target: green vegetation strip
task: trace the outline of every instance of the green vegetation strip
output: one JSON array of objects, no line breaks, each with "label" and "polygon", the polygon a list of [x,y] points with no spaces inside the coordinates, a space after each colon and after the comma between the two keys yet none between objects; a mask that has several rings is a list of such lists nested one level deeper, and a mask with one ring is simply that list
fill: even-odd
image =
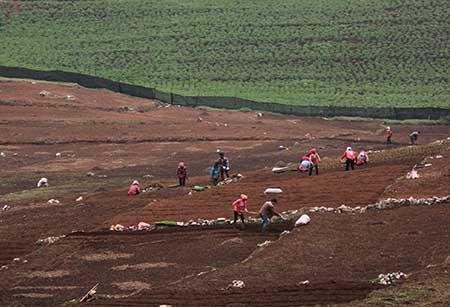
[{"label": "green vegetation strip", "polygon": [[450,109],[450,50],[448,46],[450,31],[447,0],[348,0],[287,0],[280,2],[269,0],[178,0],[168,1],[146,0],[108,0],[80,1],[0,1],[0,65],[45,70],[58,70],[76,72],[189,96],[216,96],[239,97],[256,101],[297,105],[364,107],[433,107]]}]

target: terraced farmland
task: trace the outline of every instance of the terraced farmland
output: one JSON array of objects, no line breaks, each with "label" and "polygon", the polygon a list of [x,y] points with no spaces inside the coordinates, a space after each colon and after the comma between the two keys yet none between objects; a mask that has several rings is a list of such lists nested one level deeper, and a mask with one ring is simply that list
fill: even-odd
[{"label": "terraced farmland", "polygon": [[233,96],[265,102],[305,105],[428,107],[450,108],[450,90],[449,85],[450,65],[448,0],[414,0],[346,1],[332,0],[324,1],[288,0],[281,2],[264,0],[236,1],[200,1],[109,0],[73,1],[0,1],[0,65],[47,70],[54,69],[83,73],[186,95]]}]

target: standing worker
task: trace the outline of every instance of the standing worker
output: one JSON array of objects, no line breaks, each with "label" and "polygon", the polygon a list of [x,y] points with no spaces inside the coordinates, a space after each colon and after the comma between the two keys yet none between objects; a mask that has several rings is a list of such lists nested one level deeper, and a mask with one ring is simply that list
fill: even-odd
[{"label": "standing worker", "polygon": [[409,135],[410,139],[410,141],[411,145],[416,145],[417,140],[420,133],[419,131],[415,131],[413,132]]},{"label": "standing worker", "polygon": [[318,165],[321,160],[316,148],[311,148],[308,154],[310,160],[312,165],[309,169],[309,176],[311,176],[314,168],[317,176],[319,173]]},{"label": "standing worker", "polygon": [[178,165],[177,172],[177,177],[179,181],[179,186],[185,186],[187,175],[187,170],[185,166],[184,162],[180,162]]},{"label": "standing worker", "polygon": [[220,168],[220,172],[221,180],[223,181],[224,179],[229,177],[230,163],[227,157],[225,157],[223,152],[220,152],[219,155]]},{"label": "standing worker", "polygon": [[386,144],[389,145],[387,144],[392,144],[391,139],[391,138],[393,134],[393,132],[389,126],[386,129]]},{"label": "standing worker", "polygon": [[216,161],[213,165],[210,170],[210,176],[213,187],[217,185],[220,172],[220,162],[218,161]]},{"label": "standing worker", "polygon": [[344,170],[348,171],[350,168],[350,166],[353,171],[355,166],[356,155],[354,151],[353,151],[351,147],[347,147],[346,151],[345,151],[341,157],[341,159],[343,159],[345,158],[346,169]]},{"label": "standing worker", "polygon": [[261,231],[264,232],[266,231],[267,227],[270,223],[271,218],[274,216],[278,216],[284,220],[285,220],[285,217],[284,217],[274,209],[274,206],[278,203],[276,199],[272,199],[271,201],[268,201],[263,204],[259,212],[259,214],[262,220],[261,227]]},{"label": "standing worker", "polygon": [[244,213],[248,213],[248,206],[247,202],[248,198],[246,194],[241,194],[239,198],[232,203],[233,207],[234,219],[232,223],[233,224],[235,225],[239,216],[243,225],[245,228],[245,220]]}]

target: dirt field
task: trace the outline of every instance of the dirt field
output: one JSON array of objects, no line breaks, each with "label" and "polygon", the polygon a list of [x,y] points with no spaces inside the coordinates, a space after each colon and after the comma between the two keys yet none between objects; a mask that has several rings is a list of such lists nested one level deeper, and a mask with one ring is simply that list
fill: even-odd
[{"label": "dirt field", "polygon": [[[306,227],[294,228],[294,220],[272,223],[267,233],[261,233],[258,223],[249,223],[245,229],[226,224],[180,227],[159,226],[153,231],[109,231],[110,226],[118,223],[127,227],[143,221],[152,224],[162,221],[188,222],[203,219],[232,218],[231,202],[242,193],[249,195],[249,211],[256,211],[267,198],[262,192],[268,187],[281,187],[284,192],[279,197],[278,211],[299,210],[306,213],[312,207],[337,208],[344,204],[353,208],[376,203],[379,199],[444,197],[450,193],[450,125],[394,126],[394,145],[383,145],[385,127],[381,121],[344,121],[265,114],[260,118],[257,113],[177,107],[100,90],[89,90],[78,86],[46,83],[1,81],[0,87],[0,226],[0,306],[51,306],[72,305],[98,282],[96,300],[86,304],[96,306],[285,306],[340,304],[345,305],[425,304],[450,305],[449,280],[450,234],[450,208],[449,203],[352,213],[317,212],[308,214],[312,220]],[[191,192],[192,186],[209,184],[208,170],[217,156],[217,149],[223,150],[231,160],[232,172],[244,175],[239,181],[200,192]],[[323,159],[319,176],[308,176],[298,172],[272,173],[271,168],[295,162],[312,146],[317,147]],[[339,157],[347,146],[370,151],[370,164],[345,173]],[[405,272],[409,277],[400,285],[386,287],[373,282],[379,273]],[[189,172],[187,188],[174,187],[176,166],[179,161],[185,161]],[[143,187],[163,186],[135,197],[126,196],[127,188],[133,179],[138,179]],[[404,177],[416,163],[432,164],[418,170],[420,178],[413,180]],[[418,146],[408,146],[408,134],[415,129],[421,131]],[[52,236],[64,236],[52,244],[37,245],[36,241]],[[50,187],[37,189],[36,183],[42,177],[48,178]],[[245,288],[231,288],[232,280],[243,280]],[[266,241],[273,242],[264,248],[257,245]],[[51,199],[57,199],[59,203],[47,203]],[[406,290],[408,300],[402,300]]]}]

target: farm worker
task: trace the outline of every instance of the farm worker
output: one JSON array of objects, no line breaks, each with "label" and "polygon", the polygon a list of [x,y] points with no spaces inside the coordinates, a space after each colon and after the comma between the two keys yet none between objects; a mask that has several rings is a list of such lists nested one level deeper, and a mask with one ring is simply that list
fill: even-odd
[{"label": "farm worker", "polygon": [[248,213],[248,206],[247,202],[248,198],[246,194],[241,194],[239,198],[232,203],[233,207],[234,219],[232,223],[232,224],[236,224],[238,218],[239,216],[241,220],[243,225],[245,226],[245,222],[244,213]]},{"label": "farm worker", "polygon": [[356,164],[359,165],[367,164],[369,162],[369,158],[367,153],[363,150],[361,150],[357,157]]},{"label": "farm worker", "polygon": [[220,172],[221,180],[223,181],[224,179],[229,177],[230,163],[228,158],[224,156],[224,153],[220,151],[219,156],[220,168]]},{"label": "farm worker", "polygon": [[259,214],[262,220],[261,227],[261,231],[264,232],[266,231],[267,227],[269,224],[271,219],[274,215],[278,216],[284,220],[285,220],[285,217],[284,217],[274,209],[274,206],[278,203],[276,199],[272,199],[271,201],[268,201],[263,204],[259,211]]},{"label": "farm worker", "polygon": [[309,172],[313,167],[313,165],[310,159],[310,158],[306,155],[302,157],[301,160],[298,170],[302,172]]},{"label": "farm worker", "polygon": [[187,170],[185,166],[184,162],[180,162],[178,165],[177,172],[177,177],[179,181],[179,186],[185,186],[187,175]]},{"label": "farm worker", "polygon": [[393,133],[392,129],[388,126],[386,129],[386,144],[392,144],[391,139],[391,138],[393,134]]},{"label": "farm worker", "polygon": [[210,171],[210,176],[212,183],[214,186],[217,185],[220,172],[220,162],[218,161],[217,160],[211,168]]},{"label": "farm worker", "polygon": [[346,169],[344,170],[348,171],[351,166],[351,169],[354,170],[354,169],[356,157],[355,153],[352,149],[351,147],[347,147],[346,151],[345,151],[341,157],[341,159],[343,159],[345,158]]},{"label": "farm worker", "polygon": [[410,139],[411,145],[416,145],[417,140],[420,133],[419,131],[415,131],[413,132],[409,135]]},{"label": "farm worker", "polygon": [[141,189],[137,180],[134,180],[130,186],[128,192],[128,196],[134,196],[138,195],[141,191]]},{"label": "farm worker", "polygon": [[315,168],[316,175],[320,174],[319,173],[318,165],[321,160],[316,148],[311,148],[308,154],[309,158],[310,162],[311,160],[312,165],[309,170],[309,176],[313,175],[312,174],[313,168]]},{"label": "farm worker", "polygon": [[48,179],[44,177],[42,178],[38,181],[37,186],[39,188],[44,187],[48,187],[49,183],[48,185]]}]

